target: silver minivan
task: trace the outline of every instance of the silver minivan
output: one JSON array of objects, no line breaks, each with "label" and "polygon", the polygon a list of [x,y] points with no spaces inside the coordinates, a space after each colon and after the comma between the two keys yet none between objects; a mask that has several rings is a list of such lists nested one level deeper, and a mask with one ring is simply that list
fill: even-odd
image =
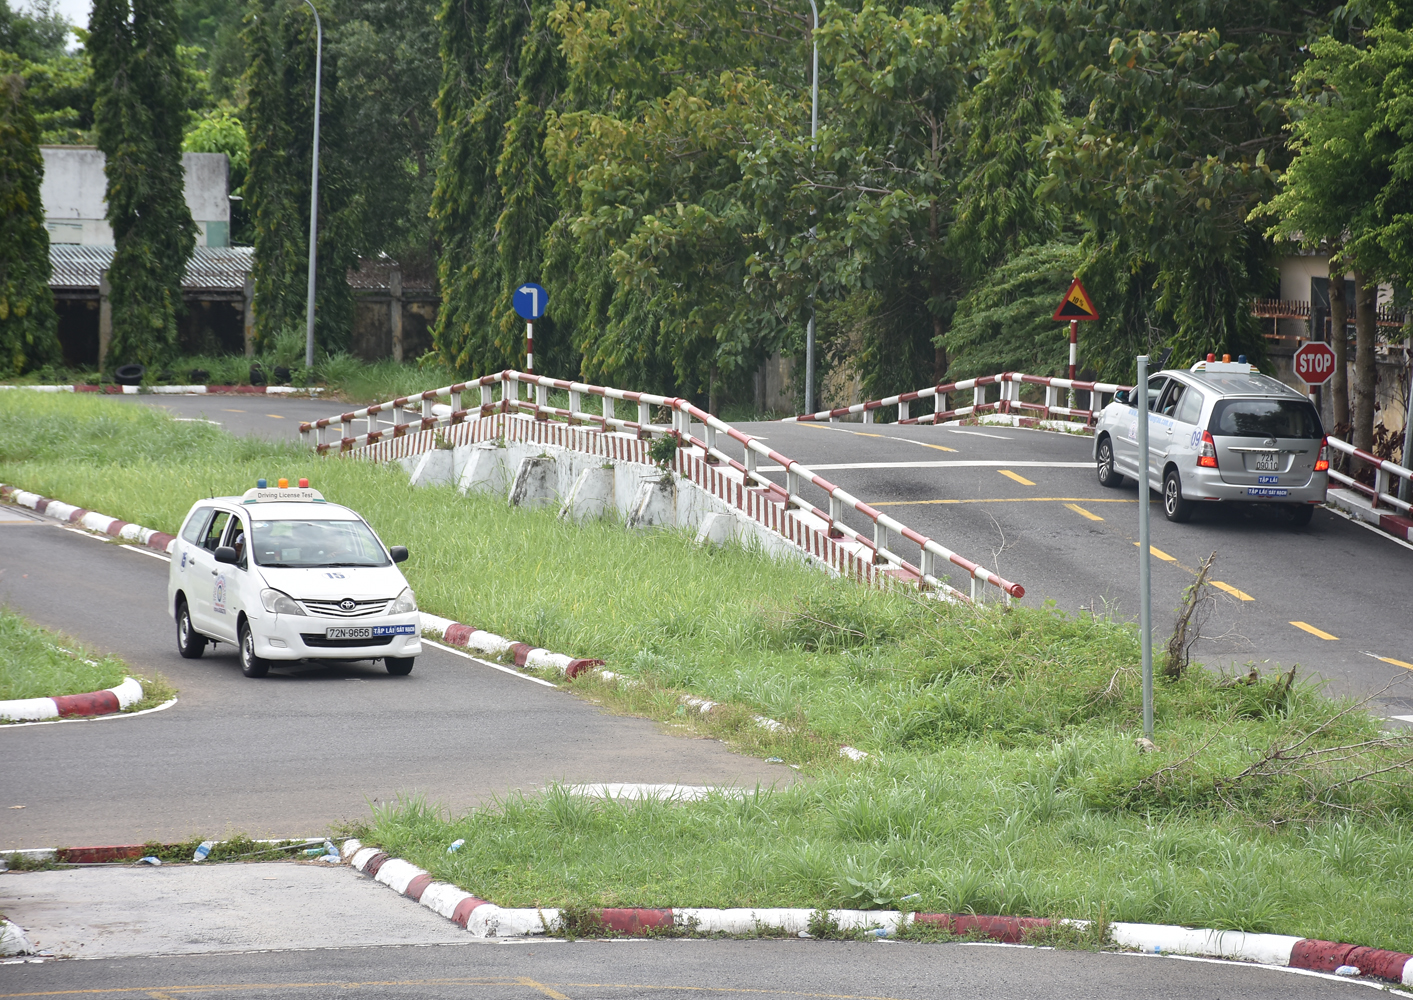
[{"label": "silver minivan", "polygon": [[[1165,370],[1150,376],[1145,390],[1149,433],[1149,486],[1162,492],[1165,517],[1176,522],[1187,522],[1199,501],[1245,501],[1279,505],[1296,525],[1309,524],[1315,506],[1325,501],[1329,466],[1326,440],[1317,411],[1306,396],[1243,362],[1218,362],[1212,356],[1187,370]],[[1098,417],[1093,450],[1099,484],[1110,488],[1122,485],[1126,476],[1138,480],[1138,389],[1120,391]]]}]

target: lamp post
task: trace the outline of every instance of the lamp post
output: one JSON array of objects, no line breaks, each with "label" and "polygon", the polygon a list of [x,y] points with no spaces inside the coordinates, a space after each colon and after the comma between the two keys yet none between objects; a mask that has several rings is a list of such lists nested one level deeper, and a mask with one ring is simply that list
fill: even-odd
[{"label": "lamp post", "polygon": [[316,344],[314,339],[317,244],[319,157],[319,119],[321,98],[322,27],[318,12],[311,0],[304,0],[313,13],[316,24],[316,66],[314,99],[311,184],[306,321],[306,367],[313,368]]},{"label": "lamp post", "polygon": [[[807,328],[806,351],[805,413],[814,413],[815,335],[816,324],[815,315],[814,296],[812,291],[810,304],[811,310]],[[818,12],[815,0],[809,0],[813,17],[812,42],[812,103],[811,126],[812,152],[818,148],[816,143],[818,116],[818,50],[816,37],[818,26]],[[809,238],[814,239],[817,227],[811,225]]]}]

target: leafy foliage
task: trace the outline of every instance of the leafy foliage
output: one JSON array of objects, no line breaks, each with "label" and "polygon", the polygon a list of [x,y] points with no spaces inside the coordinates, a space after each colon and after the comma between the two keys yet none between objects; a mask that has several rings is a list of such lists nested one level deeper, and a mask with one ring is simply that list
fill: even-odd
[{"label": "leafy foliage", "polygon": [[[244,38],[250,60],[245,79],[249,102],[244,122],[251,150],[244,190],[254,230],[257,340],[271,339],[289,326],[303,327],[306,317],[314,80],[317,45],[315,19],[306,6],[279,0],[264,0],[247,15]],[[317,346],[331,353],[345,346],[352,324],[353,302],[345,274],[357,261],[357,244],[362,208],[350,176],[345,98],[339,85],[338,58],[327,45],[323,53],[319,180],[318,254],[316,261],[315,337]],[[333,31],[333,19],[325,6],[321,15],[326,31]]]},{"label": "leafy foliage", "polygon": [[0,372],[15,374],[60,360],[57,323],[50,286],[49,244],[40,197],[40,186],[44,168],[39,148],[39,128],[27,100],[24,81],[16,74],[0,76]]},{"label": "leafy foliage", "polygon": [[96,89],[95,120],[98,147],[106,154],[108,220],[113,228],[116,250],[108,275],[112,287],[113,339],[105,362],[110,367],[134,362],[154,366],[176,352],[176,315],[182,305],[181,282],[198,233],[185,200],[181,146],[186,95],[183,70],[178,57],[172,0],[96,0],[90,24],[90,49]]}]

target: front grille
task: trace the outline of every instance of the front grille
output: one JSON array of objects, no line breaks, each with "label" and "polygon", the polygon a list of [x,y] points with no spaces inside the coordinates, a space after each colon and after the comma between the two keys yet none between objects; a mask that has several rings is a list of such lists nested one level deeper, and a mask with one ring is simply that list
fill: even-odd
[{"label": "front grille", "polygon": [[392,642],[394,636],[375,636],[365,639],[329,639],[324,634],[316,633],[302,633],[301,637],[306,647],[337,648],[358,648],[384,646]]},{"label": "front grille", "polygon": [[367,617],[384,613],[390,603],[388,599],[354,601],[355,606],[352,610],[346,611],[340,607],[341,600],[307,600],[299,602],[309,614],[319,616],[352,619]]}]

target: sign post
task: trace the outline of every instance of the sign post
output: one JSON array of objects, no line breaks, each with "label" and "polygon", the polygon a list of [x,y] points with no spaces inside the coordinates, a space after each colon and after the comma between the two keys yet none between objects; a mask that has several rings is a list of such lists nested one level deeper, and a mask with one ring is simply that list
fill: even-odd
[{"label": "sign post", "polygon": [[1136,404],[1139,412],[1137,421],[1139,486],[1138,490],[1139,510],[1139,549],[1140,623],[1142,658],[1143,723],[1145,738],[1152,740],[1154,728],[1153,693],[1153,661],[1151,607],[1151,560],[1149,519],[1150,511],[1149,459],[1148,356],[1140,355],[1137,359],[1138,379],[1133,392],[1137,394]]},{"label": "sign post", "polygon": [[526,320],[527,331],[526,340],[526,374],[534,375],[534,355],[533,336],[534,322],[543,316],[548,302],[548,293],[543,287],[535,283],[524,283],[516,289],[513,296],[513,307],[519,316]]},{"label": "sign post", "polygon": [[[1069,354],[1068,377],[1072,382],[1077,376],[1077,356],[1078,322],[1083,321],[1094,321],[1100,318],[1091,298],[1078,277],[1075,277],[1052,317],[1056,321],[1069,321]],[[1068,405],[1072,410],[1075,406],[1075,394],[1072,387],[1068,395]]]}]

